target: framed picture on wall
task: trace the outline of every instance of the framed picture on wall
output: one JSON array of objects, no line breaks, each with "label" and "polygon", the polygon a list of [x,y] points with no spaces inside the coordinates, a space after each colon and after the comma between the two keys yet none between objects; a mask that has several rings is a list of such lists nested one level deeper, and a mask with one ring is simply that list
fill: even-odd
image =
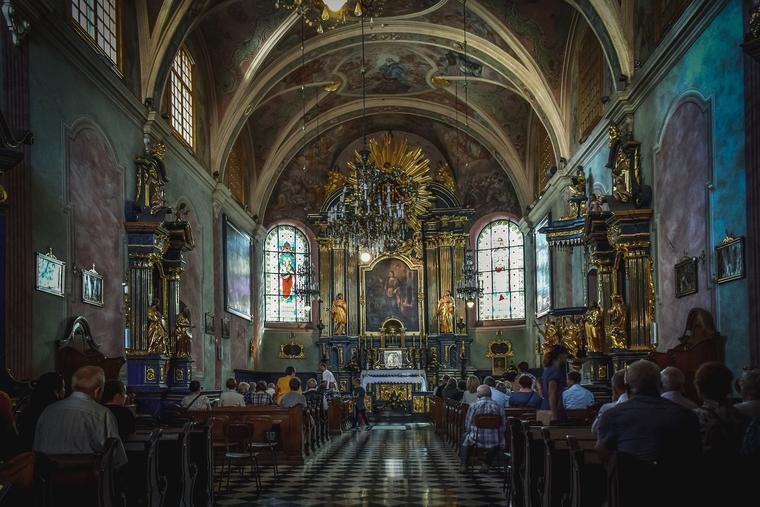
[{"label": "framed picture on wall", "polygon": [[252,244],[251,236],[237,227],[225,215],[223,231],[224,259],[224,301],[226,311],[247,320],[251,320],[251,307],[252,303],[251,282]]},{"label": "framed picture on wall", "polygon": [[549,214],[534,228],[534,236],[536,271],[536,316],[540,317],[547,314],[552,309],[552,276],[551,253],[547,239],[545,234],[541,233],[540,230],[548,225],[550,218]]},{"label": "framed picture on wall", "polygon": [[716,248],[716,280],[719,284],[743,278],[745,275],[745,268],[744,251],[745,241],[744,237],[734,237],[727,235],[725,239]]},{"label": "framed picture on wall", "polygon": [[211,312],[206,312],[204,316],[204,330],[206,334],[215,334],[215,317]]},{"label": "framed picture on wall", "polygon": [[675,297],[679,298],[693,294],[698,293],[698,271],[697,267],[698,259],[694,257],[684,257],[680,262],[675,265]]},{"label": "framed picture on wall", "polygon": [[221,324],[222,328],[221,329],[223,338],[230,338],[231,333],[230,332],[230,317],[228,316],[223,316],[221,319]]},{"label": "framed picture on wall", "polygon": [[82,301],[87,304],[101,307],[104,305],[103,298],[103,276],[98,273],[93,265],[91,269],[82,271]]},{"label": "framed picture on wall", "polygon": [[51,249],[47,254],[39,253],[36,254],[36,290],[62,297],[64,296],[65,272],[65,263],[54,256]]}]

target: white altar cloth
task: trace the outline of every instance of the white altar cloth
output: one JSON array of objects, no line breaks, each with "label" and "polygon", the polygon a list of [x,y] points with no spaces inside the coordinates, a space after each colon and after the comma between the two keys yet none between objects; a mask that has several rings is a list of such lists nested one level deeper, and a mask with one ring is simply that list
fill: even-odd
[{"label": "white altar cloth", "polygon": [[379,383],[417,384],[420,385],[419,391],[427,391],[427,384],[425,374],[423,370],[413,369],[376,369],[374,370],[362,370],[360,377],[362,387],[366,389],[370,384]]}]

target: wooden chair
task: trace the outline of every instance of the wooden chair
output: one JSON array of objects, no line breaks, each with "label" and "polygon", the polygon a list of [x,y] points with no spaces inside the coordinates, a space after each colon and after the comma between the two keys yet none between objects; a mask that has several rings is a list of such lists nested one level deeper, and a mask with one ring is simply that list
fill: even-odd
[{"label": "wooden chair", "polygon": [[121,474],[125,482],[124,487],[128,505],[159,507],[163,506],[166,494],[167,486],[166,477],[159,475],[158,454],[158,444],[163,430],[158,429],[145,434],[136,434],[125,440],[124,444],[128,458],[128,462]]},{"label": "wooden chair", "polygon": [[595,448],[596,441],[579,439],[569,434],[567,440],[570,449],[571,463],[571,475],[570,502],[569,507],[601,507],[607,502],[607,491],[606,470]]},{"label": "wooden chair", "polygon": [[272,462],[275,478],[279,474],[276,448],[277,444],[276,436],[273,430],[273,422],[271,416],[265,415],[259,416],[250,416],[245,420],[252,425],[252,435],[249,444],[249,448],[255,452],[262,450],[269,450],[272,456]]},{"label": "wooden chair", "polygon": [[479,432],[482,430],[497,430],[501,428],[502,416],[497,414],[478,414],[473,418],[472,423],[475,427],[476,431],[475,436],[475,446],[473,458],[477,460],[478,450],[481,449],[486,449],[479,446]]},{"label": "wooden chair", "polygon": [[232,465],[235,464],[239,469],[241,473],[241,479],[244,478],[244,472],[245,466],[250,465],[256,481],[257,489],[261,488],[261,481],[255,454],[251,450],[249,446],[253,432],[250,424],[237,422],[227,424],[225,428],[225,436],[226,450],[224,454],[224,461],[222,467],[222,481],[224,476],[224,467],[227,466],[227,480],[226,487],[228,491]]}]

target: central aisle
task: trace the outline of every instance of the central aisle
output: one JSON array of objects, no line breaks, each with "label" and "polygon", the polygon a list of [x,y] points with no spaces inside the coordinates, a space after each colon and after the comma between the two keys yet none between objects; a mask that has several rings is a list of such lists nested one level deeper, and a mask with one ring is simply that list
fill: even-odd
[{"label": "central aisle", "polygon": [[366,432],[350,432],[335,438],[308,460],[304,466],[280,466],[280,477],[275,480],[270,467],[262,471],[263,490],[257,498],[255,485],[252,481],[240,482],[239,473],[233,471],[229,494],[220,495],[215,505],[224,506],[260,505],[267,506],[462,506],[472,507],[504,505],[501,473],[494,471],[486,475],[477,473],[479,467],[473,467],[474,473],[466,475],[459,474],[457,453],[440,439],[428,425],[379,425]]}]

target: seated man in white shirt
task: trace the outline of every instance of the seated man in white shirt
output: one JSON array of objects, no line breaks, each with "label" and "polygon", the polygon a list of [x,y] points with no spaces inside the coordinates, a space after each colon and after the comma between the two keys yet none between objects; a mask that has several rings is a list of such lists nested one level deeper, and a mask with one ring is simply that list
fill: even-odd
[{"label": "seated man in white shirt", "polygon": [[117,438],[119,442],[114,452],[113,461],[115,467],[119,468],[127,463],[127,457],[119,435],[116,419],[109,409],[99,403],[105,383],[105,374],[101,367],[88,366],[77,369],[72,378],[72,393],[69,397],[52,404],[43,411],[37,423],[33,447],[34,451],[46,454],[93,454],[101,452],[107,438]]},{"label": "seated man in white shirt", "polygon": [[663,369],[660,373],[660,377],[662,388],[661,397],[676,403],[690,410],[698,409],[698,405],[693,401],[689,399],[682,394],[685,384],[685,376],[681,370],[672,366]]},{"label": "seated man in white shirt", "polygon": [[199,381],[193,380],[189,384],[190,393],[182,398],[180,405],[188,411],[206,411],[211,410],[211,403],[207,396],[201,393],[201,386]]},{"label": "seated man in white shirt", "polygon": [[613,376],[611,381],[612,393],[612,401],[601,406],[591,428],[593,434],[596,435],[602,416],[605,412],[619,403],[623,403],[628,399],[627,388],[625,381],[625,370],[618,370]]},{"label": "seated man in white shirt", "polygon": [[567,382],[568,388],[562,393],[563,399],[563,404],[566,409],[584,409],[594,404],[594,395],[588,390],[580,385],[581,379],[580,374],[575,371],[570,371],[567,376]]},{"label": "seated man in white shirt", "polygon": [[496,403],[503,409],[508,407],[509,396],[506,393],[496,389],[496,383],[495,379],[491,376],[486,376],[484,380],[484,385],[486,385],[490,388],[491,392],[491,399]]},{"label": "seated man in white shirt", "polygon": [[245,403],[244,396],[237,391],[237,381],[233,378],[229,378],[226,382],[226,386],[227,390],[221,394],[219,405],[221,407],[244,407]]},{"label": "seated man in white shirt", "polygon": [[335,377],[333,373],[328,369],[325,362],[320,362],[319,369],[322,375],[321,381],[327,382],[327,390],[337,386],[337,382]]}]

